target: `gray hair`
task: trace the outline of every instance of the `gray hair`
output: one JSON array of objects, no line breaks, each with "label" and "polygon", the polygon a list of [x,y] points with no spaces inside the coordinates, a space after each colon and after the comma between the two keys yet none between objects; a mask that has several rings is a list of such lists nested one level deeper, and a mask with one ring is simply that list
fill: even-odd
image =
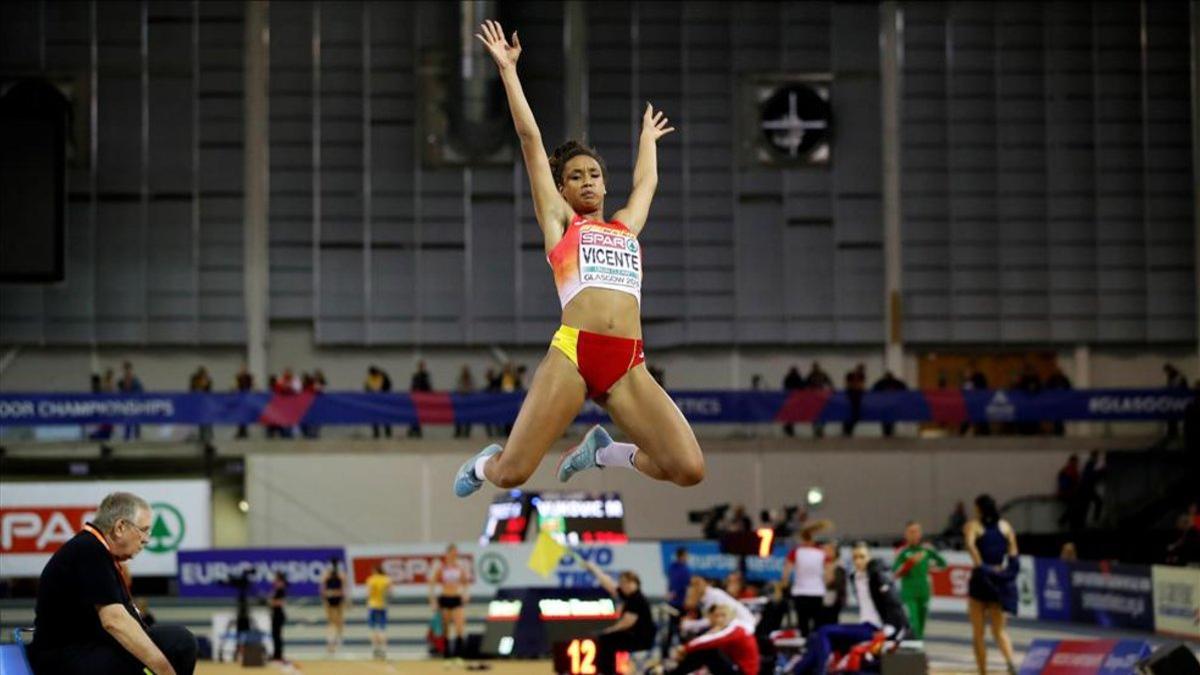
[{"label": "gray hair", "polygon": [[102,501],[92,522],[103,532],[111,532],[117,521],[123,519],[132,524],[140,508],[151,512],[151,507],[143,498],[128,492],[115,492],[106,496]]}]

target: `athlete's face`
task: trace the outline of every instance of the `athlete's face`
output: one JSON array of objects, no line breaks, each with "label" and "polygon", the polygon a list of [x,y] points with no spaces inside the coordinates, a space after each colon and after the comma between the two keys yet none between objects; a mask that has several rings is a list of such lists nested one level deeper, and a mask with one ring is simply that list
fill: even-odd
[{"label": "athlete's face", "polygon": [[920,524],[914,523],[906,527],[905,534],[906,543],[911,546],[916,546],[921,542],[922,536],[922,530]]},{"label": "athlete's face", "polygon": [[149,534],[151,530],[152,514],[148,509],[138,508],[134,520],[119,519],[114,526],[110,543],[114,557],[122,561],[130,559],[137,555],[149,541]]},{"label": "athlete's face", "polygon": [[590,213],[602,209],[606,188],[604,182],[603,173],[599,164],[592,156],[578,155],[569,160],[564,167],[560,192],[569,205],[578,213]]}]

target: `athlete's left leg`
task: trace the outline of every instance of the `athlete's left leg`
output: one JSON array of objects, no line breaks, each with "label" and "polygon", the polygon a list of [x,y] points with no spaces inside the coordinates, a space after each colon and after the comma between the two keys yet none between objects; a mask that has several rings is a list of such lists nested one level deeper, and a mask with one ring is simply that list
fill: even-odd
[{"label": "athlete's left leg", "polygon": [[639,364],[624,375],[609,391],[605,406],[616,425],[628,435],[638,449],[633,458],[634,468],[652,478],[669,481],[685,487],[701,483],[705,474],[705,463],[699,444],[687,420],[669,396],[649,374],[643,363]]}]

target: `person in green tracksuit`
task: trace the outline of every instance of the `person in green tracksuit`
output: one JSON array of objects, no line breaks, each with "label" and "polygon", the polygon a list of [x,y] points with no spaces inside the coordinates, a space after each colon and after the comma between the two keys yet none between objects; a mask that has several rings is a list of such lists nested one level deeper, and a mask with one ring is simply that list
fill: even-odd
[{"label": "person in green tracksuit", "polygon": [[901,598],[909,617],[912,638],[922,639],[931,596],[931,590],[929,578],[929,566],[931,561],[939,569],[944,569],[947,564],[943,557],[935,550],[922,542],[923,534],[920,523],[914,521],[908,523],[905,530],[906,546],[898,551],[893,566],[893,572],[901,584]]}]

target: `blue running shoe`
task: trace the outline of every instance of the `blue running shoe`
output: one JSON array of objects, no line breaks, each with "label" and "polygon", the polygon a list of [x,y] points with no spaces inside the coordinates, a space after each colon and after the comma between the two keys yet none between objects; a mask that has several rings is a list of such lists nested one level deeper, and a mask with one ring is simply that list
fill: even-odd
[{"label": "blue running shoe", "polygon": [[580,444],[566,450],[560,458],[557,469],[558,479],[562,482],[566,482],[576,473],[591,468],[604,468],[597,465],[596,456],[598,450],[613,443],[612,438],[602,426],[596,425],[587,432]]},{"label": "blue running shoe", "polygon": [[498,444],[491,444],[465,462],[460,468],[456,475],[454,483],[454,492],[457,497],[466,497],[481,489],[483,481],[475,476],[474,467],[479,457],[487,457],[499,453],[503,448]]}]

